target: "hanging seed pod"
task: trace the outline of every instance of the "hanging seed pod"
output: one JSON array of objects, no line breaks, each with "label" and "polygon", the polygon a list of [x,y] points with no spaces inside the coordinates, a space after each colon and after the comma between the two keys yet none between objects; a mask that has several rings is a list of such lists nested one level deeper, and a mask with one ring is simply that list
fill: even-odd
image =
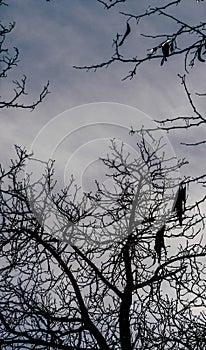
[{"label": "hanging seed pod", "polygon": [[127,26],[126,31],[122,38],[122,39],[119,44],[120,47],[124,42],[124,41],[129,34],[130,34],[131,30],[131,28],[128,22],[127,21]]},{"label": "hanging seed pod", "polygon": [[200,46],[197,51],[197,57],[200,62],[205,62],[205,61],[202,57],[201,55],[202,51],[202,46]]}]

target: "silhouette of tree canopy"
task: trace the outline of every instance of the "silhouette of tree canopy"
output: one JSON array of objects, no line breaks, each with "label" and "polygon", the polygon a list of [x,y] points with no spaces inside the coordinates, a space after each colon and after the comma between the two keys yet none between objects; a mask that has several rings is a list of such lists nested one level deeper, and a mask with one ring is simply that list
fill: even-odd
[{"label": "silhouette of tree canopy", "polygon": [[[27,78],[25,75],[19,80],[13,81],[14,87],[14,92],[12,97],[4,99],[1,95],[0,104],[0,108],[16,108],[29,109],[34,110],[37,105],[42,102],[48,93],[49,82],[44,86],[39,96],[35,102],[25,104],[22,100],[22,96],[23,97],[27,95],[26,88]],[[10,23],[6,25],[1,22],[0,25],[0,60],[1,64],[0,69],[0,78],[7,79],[10,70],[17,66],[19,61],[19,49],[16,47],[13,48],[13,54],[10,54],[9,49],[5,45],[6,40],[9,35],[15,27],[15,22]],[[8,6],[8,4],[2,0],[0,0],[0,6]]]},{"label": "silhouette of tree canopy", "polygon": [[[205,218],[201,210],[201,201],[191,204],[188,190],[181,226],[176,212],[171,209],[180,182],[178,171],[187,162],[166,158],[161,140],[151,142],[151,148],[145,141],[149,134],[142,132],[137,139],[138,157],[132,158],[118,142],[113,140],[111,144],[111,153],[101,160],[105,166],[105,172],[110,180],[110,185],[96,182],[96,190],[78,197],[78,191],[73,178],[67,188],[54,194],[55,184],[53,162],[48,163],[41,179],[33,184],[31,174],[25,175],[25,163],[33,158],[22,149],[16,146],[17,157],[6,171],[1,166],[0,245],[0,342],[2,350],[17,349],[68,349],[72,350],[151,349],[188,349],[203,350],[206,345],[206,309],[205,263],[206,249],[204,242]],[[46,221],[52,210],[47,204],[48,197],[52,198],[59,223],[62,217],[62,226],[48,230]],[[185,178],[184,185],[198,183],[195,179]],[[160,239],[158,233],[164,224]],[[40,202],[39,197],[43,198],[43,206]]]},{"label": "silhouette of tree canopy", "polygon": [[[170,350],[203,350],[206,346],[206,313],[205,258],[206,254],[205,235],[205,215],[202,206],[205,202],[205,195],[194,203],[190,199],[188,186],[199,185],[205,186],[205,174],[196,178],[179,179],[178,170],[188,162],[184,160],[167,159],[160,139],[156,141],[150,133],[142,130],[135,134],[140,158],[132,158],[116,140],[111,141],[111,154],[102,159],[108,179],[112,182],[112,186],[96,182],[96,191],[79,195],[79,190],[72,177],[67,188],[55,192],[54,162],[47,163],[44,173],[38,181],[32,182],[32,174],[25,175],[26,162],[34,159],[25,150],[16,146],[17,160],[12,160],[9,169],[0,168],[0,346],[2,350],[20,349],[117,350]],[[115,56],[109,61],[98,66],[84,67],[96,69],[117,61],[126,62],[120,52],[134,29],[134,20],[138,24],[149,16],[159,15],[174,20],[178,27],[174,33],[157,35],[154,39],[159,41],[143,59],[131,58],[128,62],[134,65],[128,77],[134,77],[137,67],[144,62],[156,59],[163,65],[167,64],[171,56],[181,54],[185,56],[185,69],[204,59],[203,43],[204,25],[200,24],[192,28],[168,14],[167,10],[184,1],[172,1],[157,8],[150,8],[141,15],[122,14],[126,17],[126,25],[123,32],[114,39]],[[12,57],[4,47],[5,37],[15,28],[13,24],[7,26],[1,25],[1,45],[2,77],[6,78],[7,72],[18,63],[18,48]],[[23,105],[19,100],[25,93],[26,76],[19,82],[15,82],[14,98],[0,103],[1,108],[6,107],[34,108],[49,93],[46,86],[35,104]],[[119,5],[127,0],[102,1],[96,0],[108,9]],[[194,42],[178,48],[177,43],[185,34]],[[191,105],[195,108],[185,81],[185,75],[181,78]],[[48,219],[52,213],[57,219],[52,227],[47,227]],[[179,200],[180,183],[186,191],[186,195]],[[144,141],[150,137],[151,148]],[[174,124],[165,129],[176,128]],[[165,124],[174,122],[166,119]],[[194,119],[197,126],[200,119]],[[186,125],[190,125],[190,118]],[[188,61],[190,53],[192,58]]]}]

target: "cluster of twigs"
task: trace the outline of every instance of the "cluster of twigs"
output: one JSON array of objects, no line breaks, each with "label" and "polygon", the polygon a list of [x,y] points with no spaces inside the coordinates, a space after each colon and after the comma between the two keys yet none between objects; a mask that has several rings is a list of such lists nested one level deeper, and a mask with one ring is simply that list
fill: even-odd
[{"label": "cluster of twigs", "polygon": [[[0,108],[18,108],[34,110],[37,105],[39,105],[49,92],[48,88],[49,86],[49,82],[44,86],[39,96],[35,102],[25,104],[25,103],[20,101],[22,96],[27,95],[26,88],[26,80],[27,80],[26,76],[22,76],[24,77],[19,81],[15,80],[13,83],[15,87],[13,96],[9,100],[5,99],[1,96],[0,104]],[[13,55],[10,54],[9,49],[5,47],[5,43],[8,35],[14,30],[15,26],[15,21],[7,26],[1,23],[0,24],[0,61],[1,65],[0,72],[0,79],[7,78],[10,70],[17,66],[19,61],[19,52],[18,48],[14,47],[14,51]],[[6,2],[0,1],[0,6],[7,6]]]}]

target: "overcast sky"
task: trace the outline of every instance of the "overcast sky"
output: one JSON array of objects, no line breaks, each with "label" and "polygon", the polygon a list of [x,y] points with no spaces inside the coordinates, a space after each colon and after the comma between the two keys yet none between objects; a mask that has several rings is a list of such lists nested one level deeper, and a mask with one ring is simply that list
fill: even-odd
[{"label": "overcast sky", "polygon": [[[43,148],[42,139],[45,143],[45,147],[52,145],[49,155],[54,154],[62,144],[62,140],[73,132],[76,136],[71,139],[62,153],[68,150],[68,158],[64,155],[64,175],[68,166],[68,160],[76,150],[80,160],[85,157],[85,150],[81,152],[84,144],[96,140],[92,145],[90,153],[95,150],[93,157],[88,157],[88,162],[95,162],[99,150],[106,149],[106,145],[102,146],[102,140],[106,138],[105,131],[108,127],[108,138],[116,137],[125,140],[122,131],[122,123],[125,132],[136,122],[138,127],[140,121],[145,120],[145,125],[153,119],[182,115],[187,115],[191,112],[177,74],[184,73],[183,60],[179,57],[172,57],[166,64],[161,67],[158,61],[147,63],[139,68],[136,77],[132,80],[121,81],[131,67],[118,64],[103,69],[96,72],[75,70],[72,65],[82,65],[102,62],[110,57],[112,53],[112,40],[118,32],[122,34],[125,30],[125,22],[119,11],[126,11],[130,10],[139,13],[146,7],[155,1],[144,1],[128,0],[125,4],[119,5],[109,10],[105,10],[101,4],[94,0],[78,0],[72,1],[62,0],[47,2],[43,0],[36,1],[32,0],[23,1],[9,0],[9,7],[1,7],[3,15],[3,23],[15,21],[17,26],[7,39],[7,46],[11,48],[16,45],[20,50],[20,63],[8,75],[8,80],[4,79],[1,86],[2,96],[9,95],[12,88],[10,82],[14,79],[20,79],[24,73],[28,78],[28,89],[29,95],[25,97],[24,102],[30,102],[34,100],[45,83],[50,80],[50,93],[42,103],[34,111],[11,109],[1,111],[1,139],[2,161],[13,155],[13,144],[24,145],[29,149],[36,137],[39,144]],[[139,39],[139,32],[150,34],[164,31],[165,24],[160,17],[144,23],[128,38],[127,50],[136,54],[134,44],[143,56],[150,45]],[[206,9],[205,3],[198,4],[193,0],[182,1],[184,6],[176,7],[177,14],[191,23],[198,23],[202,17],[205,21]],[[98,124],[94,132],[86,126],[90,123],[95,123],[95,114],[91,117],[91,108],[79,106],[98,102],[118,103],[128,106],[119,123],[115,116],[118,110],[111,104],[114,114],[105,116],[105,104],[94,105],[97,123],[116,123],[114,128]],[[167,134],[168,142],[178,157],[192,155],[191,164],[192,168],[203,167],[198,156],[202,157],[203,153],[180,147],[179,143],[182,139],[182,133]],[[205,86],[203,75],[203,68],[198,66],[190,74],[190,87],[203,93]],[[190,137],[204,137],[204,130],[194,130]],[[60,119],[65,121],[65,134],[59,131],[58,123]],[[129,108],[133,107],[138,108],[136,120],[134,110]],[[134,142],[128,140],[128,146],[133,146]],[[43,134],[52,127],[51,133]],[[37,136],[40,131],[41,142]],[[89,164],[83,164],[86,169]],[[75,128],[79,130],[75,133]]]}]

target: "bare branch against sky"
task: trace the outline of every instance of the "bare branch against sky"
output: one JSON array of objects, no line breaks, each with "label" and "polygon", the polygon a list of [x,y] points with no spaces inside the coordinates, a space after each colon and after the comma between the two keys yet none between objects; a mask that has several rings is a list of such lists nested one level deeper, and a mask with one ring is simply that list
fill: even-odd
[{"label": "bare branch against sky", "polygon": [[[205,25],[206,1],[187,0],[171,1],[102,0],[90,1],[46,0],[8,1],[8,7],[0,0],[2,17],[0,39],[1,83],[1,106],[0,225],[0,346],[1,350],[175,350],[202,350],[206,348],[206,275],[205,202],[206,198],[205,141],[205,86],[204,73],[206,50]],[[41,90],[41,84],[49,79],[50,83]]]}]

